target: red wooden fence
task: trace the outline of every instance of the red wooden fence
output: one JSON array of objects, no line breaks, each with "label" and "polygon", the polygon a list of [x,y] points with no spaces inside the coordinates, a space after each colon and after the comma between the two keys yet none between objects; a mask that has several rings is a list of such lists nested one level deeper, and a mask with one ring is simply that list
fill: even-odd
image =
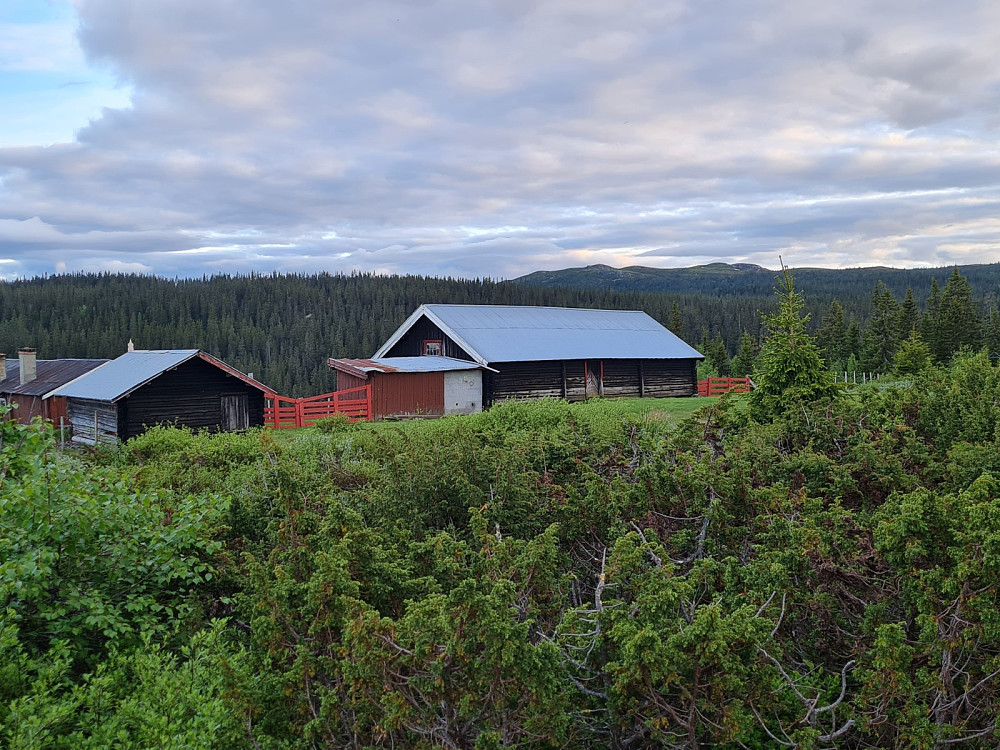
[{"label": "red wooden fence", "polygon": [[698,381],[698,396],[720,396],[729,393],[749,393],[751,386],[751,380],[747,378],[712,377],[705,380]]},{"label": "red wooden fence", "polygon": [[344,414],[352,421],[372,421],[372,388],[370,384],[360,387],[323,394],[311,397],[295,399],[275,394],[266,394],[265,399],[264,421],[265,425],[274,429],[298,428],[312,426],[317,420],[337,414]]}]

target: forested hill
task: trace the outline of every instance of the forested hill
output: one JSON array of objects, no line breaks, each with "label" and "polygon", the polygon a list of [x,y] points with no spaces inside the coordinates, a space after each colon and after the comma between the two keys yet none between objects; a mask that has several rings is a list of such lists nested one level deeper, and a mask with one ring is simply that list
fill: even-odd
[{"label": "forested hill", "polygon": [[[531,276],[508,282],[352,274],[220,276],[182,280],[130,275],[100,274],[65,275],[0,283],[0,350],[12,356],[19,347],[35,346],[41,359],[72,357],[113,357],[123,352],[130,338],[138,348],[202,348],[261,380],[281,393],[294,396],[311,395],[334,389],[335,379],[325,364],[328,357],[368,357],[422,303],[525,304],[643,310],[697,347],[716,340],[731,356],[738,351],[744,331],[757,340],[762,332],[759,311],[773,311],[775,273],[764,268],[720,265],[673,270],[589,268]],[[922,270],[858,269],[841,271],[797,270],[795,279],[816,327],[827,317],[833,299],[842,303],[845,327],[852,318],[863,328],[873,316],[873,288],[882,280],[899,300],[911,285],[917,305],[923,309],[934,278],[943,287],[953,269]],[[1000,265],[962,267],[984,327],[990,318],[1000,286]],[[628,284],[598,283],[601,278],[633,278]],[[571,285],[549,285],[554,278]]]},{"label": "forested hill", "polygon": [[[715,263],[701,266],[663,269],[635,266],[618,269],[603,265],[535,272],[516,279],[519,283],[546,287],[563,286],[581,289],[599,289],[629,292],[647,292],[767,298],[773,294],[777,271],[750,264],[735,264]],[[922,304],[929,295],[933,279],[943,286],[953,271],[953,267],[913,269],[900,269],[879,267],[845,269],[794,268],[796,286],[809,300],[826,305],[835,298],[850,310],[865,308],[876,284],[881,281],[896,297],[903,299],[908,288],[913,289],[915,299]],[[1000,289],[1000,264],[959,265],[959,270],[980,299]]]},{"label": "forested hill", "polygon": [[137,275],[88,274],[58,276],[0,283],[0,351],[12,356],[19,347],[36,346],[39,358],[113,357],[123,353],[130,338],[138,348],[202,348],[254,376],[285,395],[311,395],[331,390],[336,383],[325,362],[328,357],[369,357],[420,303],[526,304],[644,310],[666,324],[674,301],[683,309],[687,329],[696,337],[702,329],[716,331],[726,316],[756,327],[757,301],[733,299],[723,310],[716,299],[691,295],[684,297],[599,290],[550,289],[509,282],[353,274],[219,276],[194,280],[173,280]]}]

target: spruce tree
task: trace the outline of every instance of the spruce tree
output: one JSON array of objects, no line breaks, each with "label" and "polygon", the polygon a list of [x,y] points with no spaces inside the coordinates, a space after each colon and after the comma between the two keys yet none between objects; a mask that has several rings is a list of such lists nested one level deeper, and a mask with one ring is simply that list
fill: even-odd
[{"label": "spruce tree", "polygon": [[912,331],[918,327],[920,320],[920,313],[919,308],[914,298],[912,288],[908,287],[904,301],[901,306],[899,315],[898,336],[900,341],[907,339]]},{"label": "spruce tree", "polygon": [[940,337],[941,292],[937,280],[932,278],[931,292],[928,298],[926,310],[921,320],[919,329],[923,340],[929,347],[936,360],[942,360],[940,354],[942,347]]},{"label": "spruce tree", "polygon": [[675,300],[671,306],[667,326],[669,330],[682,339],[685,339],[683,317],[679,307]]},{"label": "spruce tree", "polygon": [[894,372],[901,375],[915,375],[928,368],[932,362],[931,351],[917,330],[913,329],[908,336],[901,344],[894,358]]},{"label": "spruce tree", "polygon": [[834,299],[816,334],[816,340],[824,355],[825,359],[833,370],[842,369],[844,363],[851,354],[851,348],[848,333],[848,326],[844,309],[840,302]]},{"label": "spruce tree", "polygon": [[983,336],[983,345],[987,349],[991,362],[997,362],[1000,358],[1000,310],[995,303],[993,304],[987,316]]},{"label": "spruce tree", "polygon": [[946,361],[961,348],[966,347],[975,349],[982,345],[982,326],[977,309],[972,299],[971,289],[967,281],[955,267],[952,275],[946,285],[941,297],[941,304],[939,322],[939,349],[938,356],[941,361]]},{"label": "spruce tree", "polygon": [[739,349],[736,356],[730,361],[730,373],[732,377],[746,377],[752,375],[759,348],[758,344],[748,332],[744,331],[741,337]]},{"label": "spruce tree", "polygon": [[872,296],[874,312],[863,332],[860,358],[862,369],[875,372],[885,372],[891,370],[899,342],[899,330],[900,308],[898,303],[884,283],[878,282]]},{"label": "spruce tree", "polygon": [[775,291],[778,301],[777,314],[763,316],[768,335],[763,341],[754,377],[757,386],[750,398],[751,414],[759,420],[771,418],[789,409],[798,408],[810,403],[832,397],[838,391],[831,374],[827,370],[815,340],[807,332],[808,315],[802,313],[804,305],[801,293],[795,291],[793,274],[784,266]]}]

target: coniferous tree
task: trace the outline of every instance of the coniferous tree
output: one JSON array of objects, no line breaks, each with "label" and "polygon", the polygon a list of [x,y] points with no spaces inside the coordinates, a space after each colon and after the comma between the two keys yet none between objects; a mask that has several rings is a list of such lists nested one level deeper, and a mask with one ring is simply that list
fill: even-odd
[{"label": "coniferous tree", "polygon": [[851,353],[848,326],[844,309],[840,302],[835,299],[831,303],[829,310],[816,333],[816,340],[824,355],[826,361],[833,370],[842,369],[844,364]]},{"label": "coniferous tree", "polygon": [[941,293],[937,280],[932,278],[931,292],[927,302],[926,310],[920,322],[920,332],[923,340],[929,347],[935,359],[941,360],[939,354],[942,349],[940,333]]},{"label": "coniferous tree", "polygon": [[706,346],[702,353],[706,355],[706,360],[721,377],[728,377],[730,373],[730,358],[721,334],[716,334],[715,337],[707,341]]},{"label": "coniferous tree", "polygon": [[741,337],[739,349],[736,356],[730,361],[730,374],[734,377],[744,377],[751,376],[753,372],[756,359],[759,351],[759,347],[756,341],[748,332],[744,331]]},{"label": "coniferous tree", "polygon": [[778,299],[778,313],[764,317],[768,335],[763,341],[754,376],[757,388],[752,391],[750,399],[751,412],[755,418],[762,419],[773,417],[788,409],[834,396],[837,389],[827,369],[815,340],[807,332],[808,315],[803,315],[803,296],[794,289],[794,275],[784,267],[775,292]]},{"label": "coniferous tree", "polygon": [[685,340],[684,321],[681,311],[676,301],[671,304],[667,326],[674,334]]},{"label": "coniferous tree", "polygon": [[861,337],[860,326],[852,314],[848,328],[847,340],[848,354],[848,361],[852,358],[857,359],[860,353]]},{"label": "coniferous tree", "polygon": [[978,312],[972,298],[971,290],[967,281],[959,272],[956,266],[941,296],[941,304],[939,320],[939,345],[938,358],[942,361],[946,361],[962,347],[979,348],[982,343],[982,327]]},{"label": "coniferous tree", "polygon": [[880,282],[876,285],[872,298],[874,312],[863,332],[860,361],[863,370],[875,372],[885,372],[891,370],[899,342],[899,327],[900,309],[899,304],[884,283]]},{"label": "coniferous tree", "polygon": [[991,307],[987,316],[983,334],[983,345],[987,349],[991,361],[996,362],[1000,359],[1000,310],[995,303]]},{"label": "coniferous tree", "polygon": [[919,308],[914,298],[912,288],[908,287],[906,293],[905,299],[900,308],[898,331],[898,337],[900,341],[907,339],[912,331],[918,327],[920,322],[920,313]]},{"label": "coniferous tree", "polygon": [[930,349],[922,339],[920,332],[913,328],[908,336],[900,345],[894,359],[894,372],[901,375],[915,375],[928,368],[932,362],[932,357]]}]

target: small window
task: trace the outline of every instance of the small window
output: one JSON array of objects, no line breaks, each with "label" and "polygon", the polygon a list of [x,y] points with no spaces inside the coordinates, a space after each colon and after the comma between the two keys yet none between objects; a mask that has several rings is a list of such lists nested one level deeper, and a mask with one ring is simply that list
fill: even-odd
[{"label": "small window", "polygon": [[425,340],[423,343],[423,354],[426,356],[442,356],[442,340]]}]

